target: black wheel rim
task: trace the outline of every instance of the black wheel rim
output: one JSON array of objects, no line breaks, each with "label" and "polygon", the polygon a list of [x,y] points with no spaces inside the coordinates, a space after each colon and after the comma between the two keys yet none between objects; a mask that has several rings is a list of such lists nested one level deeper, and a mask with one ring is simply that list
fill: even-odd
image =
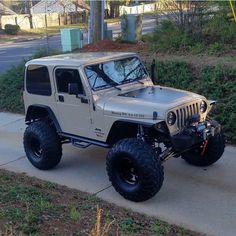
[{"label": "black wheel rim", "polygon": [[40,141],[35,137],[32,137],[31,140],[31,149],[34,155],[37,159],[40,159],[42,154],[42,149]]},{"label": "black wheel rim", "polygon": [[123,158],[119,161],[118,168],[118,174],[121,180],[130,185],[137,185],[139,181],[139,178],[137,169],[132,161],[128,158]]}]

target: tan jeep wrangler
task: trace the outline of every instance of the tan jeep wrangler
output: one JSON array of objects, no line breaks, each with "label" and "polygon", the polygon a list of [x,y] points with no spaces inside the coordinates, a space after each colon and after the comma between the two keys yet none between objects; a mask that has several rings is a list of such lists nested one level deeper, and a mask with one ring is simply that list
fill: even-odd
[{"label": "tan jeep wrangler", "polygon": [[223,154],[225,145],[220,125],[207,116],[215,102],[209,101],[204,97],[190,92],[154,85],[144,66],[137,55],[133,53],[113,53],[84,53],[59,55],[32,60],[26,63],[24,98],[27,126],[24,136],[24,148],[29,161],[36,167],[43,170],[53,168],[60,162],[62,154],[62,144],[69,143],[77,147],[85,148],[92,144],[107,148],[111,148],[107,156],[107,172],[110,180],[115,189],[125,198],[136,202],[146,200],[154,196],[160,189],[164,180],[163,162],[171,157],[182,157],[186,162],[198,166],[208,166],[217,161]]}]

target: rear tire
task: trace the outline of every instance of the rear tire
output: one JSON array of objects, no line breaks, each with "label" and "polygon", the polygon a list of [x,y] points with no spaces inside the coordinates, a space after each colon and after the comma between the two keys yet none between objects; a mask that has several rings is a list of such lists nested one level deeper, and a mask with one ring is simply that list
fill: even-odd
[{"label": "rear tire", "polygon": [[34,166],[39,169],[44,170],[52,169],[54,167],[60,162],[62,154],[62,147],[59,136],[54,128],[45,122],[41,121],[36,122],[32,123],[26,128],[24,135],[24,148],[28,159],[32,164]]},{"label": "rear tire", "polygon": [[164,178],[164,174],[163,167],[161,161],[157,158],[155,153],[152,147],[146,143],[140,140],[133,138],[126,138],[128,139],[123,139],[117,142],[109,152],[107,158],[107,172],[110,180],[115,190],[119,193],[125,198],[132,201],[138,202],[147,200],[154,196],[160,189],[162,185]]},{"label": "rear tire", "polygon": [[201,153],[202,149],[200,147],[193,150],[191,150],[183,154],[182,153],[182,158],[188,163],[192,165],[199,166],[207,166],[211,165],[220,159],[223,153],[224,153],[225,143],[224,137],[222,133],[221,132],[217,134],[209,139],[206,149],[204,154],[202,156]]}]

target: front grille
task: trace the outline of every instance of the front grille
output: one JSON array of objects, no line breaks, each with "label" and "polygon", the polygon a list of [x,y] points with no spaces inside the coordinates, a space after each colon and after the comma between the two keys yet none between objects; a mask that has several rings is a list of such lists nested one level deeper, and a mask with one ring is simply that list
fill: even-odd
[{"label": "front grille", "polygon": [[177,121],[177,125],[179,129],[181,129],[188,124],[188,122],[191,117],[196,114],[199,114],[200,107],[200,103],[194,103],[189,105],[188,105],[177,109],[176,111]]}]

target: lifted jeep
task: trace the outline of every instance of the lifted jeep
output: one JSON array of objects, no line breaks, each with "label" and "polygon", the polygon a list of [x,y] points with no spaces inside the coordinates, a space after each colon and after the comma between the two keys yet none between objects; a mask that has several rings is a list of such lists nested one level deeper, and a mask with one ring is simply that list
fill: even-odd
[{"label": "lifted jeep", "polygon": [[216,102],[208,101],[205,97],[189,92],[161,86],[154,86],[144,66],[137,55],[133,53],[113,53],[84,53],[59,55],[32,60],[26,63],[24,90],[24,99],[26,114],[26,121],[27,127],[24,136],[24,147],[28,159],[36,168],[44,170],[55,167],[61,161],[62,151],[62,144],[69,143],[80,148],[85,148],[92,144],[110,149],[106,160],[107,172],[110,180],[115,189],[125,198],[136,202],[146,200],[154,196],[160,189],[164,179],[163,162],[172,157],[181,157],[190,164],[198,166],[208,166],[217,161],[223,155],[225,144],[221,128],[217,122],[210,119],[208,114]]}]

